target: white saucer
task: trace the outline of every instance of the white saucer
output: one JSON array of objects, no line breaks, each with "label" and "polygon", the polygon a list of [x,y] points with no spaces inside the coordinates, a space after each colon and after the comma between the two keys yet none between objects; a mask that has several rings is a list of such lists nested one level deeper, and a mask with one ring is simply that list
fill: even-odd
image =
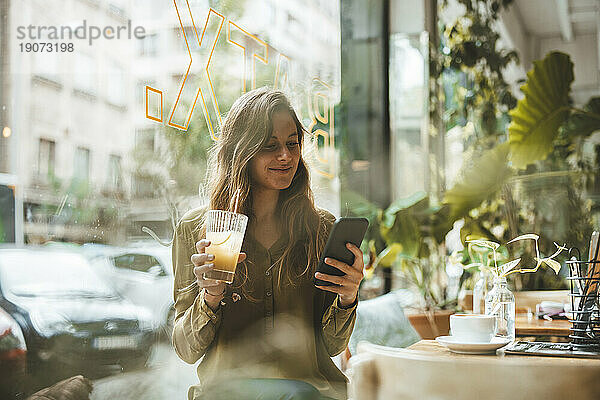
[{"label": "white saucer", "polygon": [[505,346],[511,342],[510,340],[498,337],[493,337],[490,343],[474,343],[459,341],[454,336],[441,336],[436,338],[436,341],[446,347],[453,352],[463,354],[482,354],[495,353],[496,350]]}]

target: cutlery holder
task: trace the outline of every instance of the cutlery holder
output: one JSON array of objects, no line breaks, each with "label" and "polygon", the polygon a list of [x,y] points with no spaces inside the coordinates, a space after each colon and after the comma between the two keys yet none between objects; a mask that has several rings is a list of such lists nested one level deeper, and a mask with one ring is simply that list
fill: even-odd
[{"label": "cutlery holder", "polygon": [[600,314],[599,299],[600,277],[600,261],[595,260],[587,261],[580,261],[581,255],[578,249],[572,248],[569,252],[569,259],[566,263],[570,274],[567,278],[570,284],[570,289],[571,313],[569,321],[571,322],[571,333],[569,336],[572,346],[581,350],[600,350]]}]

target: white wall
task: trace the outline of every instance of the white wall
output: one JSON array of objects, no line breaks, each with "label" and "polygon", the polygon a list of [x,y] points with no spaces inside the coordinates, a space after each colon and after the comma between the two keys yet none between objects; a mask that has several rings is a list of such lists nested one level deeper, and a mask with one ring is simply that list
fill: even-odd
[{"label": "white wall", "polygon": [[600,67],[598,63],[598,36],[594,33],[590,34],[576,36],[574,40],[568,43],[563,41],[561,37],[554,37],[540,38],[535,57],[537,59],[541,58],[550,51],[560,51],[569,54],[574,64],[574,69],[575,79],[572,86],[575,103],[580,105],[586,102],[593,95],[600,96]]},{"label": "white wall", "polygon": [[390,5],[390,29],[391,33],[419,34],[426,29],[425,24],[425,5],[428,1],[420,0],[391,0]]}]

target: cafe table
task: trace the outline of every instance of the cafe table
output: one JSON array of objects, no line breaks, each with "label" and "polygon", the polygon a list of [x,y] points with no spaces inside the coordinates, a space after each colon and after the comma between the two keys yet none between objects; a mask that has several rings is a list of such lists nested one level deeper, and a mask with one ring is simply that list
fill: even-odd
[{"label": "cafe table", "polygon": [[362,342],[357,346],[357,354],[350,359],[350,374],[349,395],[352,400],[369,399],[392,399],[415,400],[429,399],[444,400],[506,400],[529,400],[533,399],[554,400],[600,399],[600,359],[585,359],[516,355],[505,354],[501,349],[494,354],[455,354],[433,340],[422,340],[406,348],[394,348]]},{"label": "cafe table", "polygon": [[[426,353],[439,357],[451,359],[457,359],[472,360],[476,359],[481,360],[482,358],[497,359],[501,362],[504,360],[516,361],[523,360],[529,363],[543,365],[556,365],[568,367],[587,367],[592,366],[596,368],[600,368],[600,359],[567,358],[563,357],[538,356],[524,355],[508,355],[501,349],[494,354],[460,354],[451,352],[447,348],[433,340],[422,340],[406,348],[408,349]],[[600,392],[597,397],[600,398]]]},{"label": "cafe table", "polygon": [[[446,386],[448,390],[462,390],[461,382],[465,385],[469,384],[482,386],[482,390],[476,390],[474,398],[496,398],[525,399],[542,398],[546,400],[555,399],[593,399],[600,398],[600,359],[589,359],[505,354],[501,348],[496,354],[480,355],[457,354],[452,352],[434,340],[422,340],[406,348],[415,355],[422,354],[453,368],[443,367],[436,378],[434,363],[426,366],[427,372],[433,374],[426,379]],[[467,391],[460,398],[470,398]],[[482,374],[483,379],[477,379],[476,374]],[[555,333],[551,329],[545,332]],[[456,374],[456,380],[451,376]]]},{"label": "cafe table", "polygon": [[570,333],[571,323],[567,320],[556,319],[549,321],[544,319],[540,319],[535,316],[524,314],[517,314],[515,321],[515,326],[516,336],[521,337],[534,337],[543,336],[568,337]]}]

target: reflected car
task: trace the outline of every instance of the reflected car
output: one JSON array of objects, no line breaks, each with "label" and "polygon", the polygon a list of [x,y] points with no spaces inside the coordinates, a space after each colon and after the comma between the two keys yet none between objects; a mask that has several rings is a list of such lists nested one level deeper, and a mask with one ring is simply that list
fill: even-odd
[{"label": "reflected car", "polygon": [[171,249],[160,245],[144,244],[138,244],[127,247],[117,247],[85,244],[82,251],[89,259],[93,267],[111,283],[121,295],[136,305],[146,307],[151,311],[160,332],[165,336],[169,338],[171,334],[174,315],[173,302],[173,279],[171,255]]},{"label": "reflected car", "polygon": [[119,366],[124,369],[132,369],[144,366],[149,357],[155,336],[155,327],[151,314],[147,309],[133,305],[121,296],[95,272],[84,256],[71,252],[33,248],[16,248],[12,249],[0,249],[0,306],[17,321],[22,330],[28,352],[28,374],[36,376],[35,383],[47,384],[78,373],[90,376],[105,375],[108,367]]},{"label": "reflected car", "polygon": [[25,389],[26,371],[26,359],[27,351],[24,337],[21,329],[18,323],[6,312],[0,308],[0,399],[12,399],[22,395]]}]

